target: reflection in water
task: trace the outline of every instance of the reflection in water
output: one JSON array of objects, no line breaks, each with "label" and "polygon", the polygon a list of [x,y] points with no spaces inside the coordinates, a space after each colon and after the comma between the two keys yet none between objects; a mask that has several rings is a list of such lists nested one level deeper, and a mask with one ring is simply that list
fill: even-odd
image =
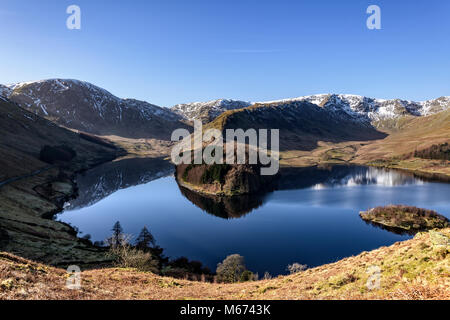
[{"label": "reflection in water", "polygon": [[201,209],[212,215],[225,219],[239,218],[249,213],[263,204],[263,196],[248,195],[236,196],[231,198],[229,197],[224,197],[209,195],[202,195],[178,185],[181,192],[187,199]]},{"label": "reflection in water", "polygon": [[[277,190],[285,190],[309,188],[317,190],[328,188],[343,186],[373,185],[388,186],[392,186],[416,184],[424,184],[423,180],[421,180],[408,173],[380,168],[358,166],[334,165],[336,166],[322,167],[288,168],[281,169],[279,178],[277,182]],[[231,197],[224,197],[208,195],[204,195],[190,190],[178,185],[181,192],[188,200],[207,213],[226,219],[242,217],[259,207],[264,203],[265,196],[261,194]]]},{"label": "reflection in water", "polygon": [[375,223],[371,221],[367,221],[363,219],[360,220],[364,221],[367,225],[373,226],[373,227],[385,230],[395,234],[402,235],[408,235],[412,236],[418,233],[418,231],[416,230],[408,230],[400,228],[386,226],[384,225]]},{"label": "reflection in water", "polygon": [[392,186],[415,184],[423,184],[422,180],[416,178],[412,175],[407,175],[403,172],[384,169],[385,168],[376,168],[370,167],[366,168],[362,167],[356,167],[347,175],[341,179],[338,180],[330,179],[322,183],[314,185],[313,188],[318,189],[327,187],[344,186],[369,185]]},{"label": "reflection in water", "polygon": [[[174,170],[172,163],[162,159],[146,158],[130,158],[107,163],[94,168],[77,176],[77,185],[79,189],[79,197],[65,204],[65,210],[69,211],[91,206],[115,192],[119,190],[146,183],[172,174]],[[357,166],[336,165],[325,167],[281,168],[276,190],[286,190],[312,188],[317,190],[339,186],[376,185],[385,186],[392,186],[414,184],[422,184],[423,181],[408,173],[380,168]],[[236,196],[232,198],[208,195],[203,195],[185,188],[178,185],[181,194],[191,202],[204,211],[215,216],[227,219],[243,217],[262,205],[265,199],[264,194]]]},{"label": "reflection in water", "polygon": [[94,204],[119,190],[146,183],[160,178],[172,174],[174,170],[173,165],[169,162],[159,158],[129,158],[106,163],[89,170],[77,176],[78,197],[65,205],[65,210],[69,211],[93,205]]},{"label": "reflection in water", "polygon": [[281,174],[278,189],[281,190],[307,188],[321,189],[329,187],[367,185],[394,186],[416,184],[423,184],[423,180],[416,177],[412,174],[400,171],[390,169],[370,167],[338,165],[339,166],[319,167],[295,168],[288,168],[281,170]]}]

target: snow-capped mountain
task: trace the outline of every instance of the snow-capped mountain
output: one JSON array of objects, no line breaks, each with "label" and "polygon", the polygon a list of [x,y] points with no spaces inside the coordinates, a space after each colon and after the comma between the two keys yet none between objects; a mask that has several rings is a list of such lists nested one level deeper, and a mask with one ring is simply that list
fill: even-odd
[{"label": "snow-capped mountain", "polygon": [[274,101],[252,102],[222,99],[205,102],[198,102],[175,105],[171,108],[163,108],[146,102],[133,99],[122,99],[101,88],[86,82],[75,80],[52,79],[39,81],[21,83],[10,85],[0,85],[0,100],[8,99],[36,114],[44,117],[60,125],[98,135],[114,135],[132,138],[152,138],[170,140],[171,133],[178,128],[192,128],[184,122],[198,119],[205,123],[210,122],[226,111],[246,108],[252,105],[263,107],[277,107],[284,112],[278,116],[288,119],[305,113],[294,110],[302,107],[307,102],[328,113],[332,119],[361,122],[377,126],[385,120],[397,119],[404,115],[419,116],[425,116],[446,110],[450,107],[450,97],[441,97],[436,99],[418,102],[398,99],[386,100],[347,94],[321,94]]},{"label": "snow-capped mountain", "polygon": [[1,100],[6,101],[6,98],[10,95],[11,91],[11,89],[6,86],[0,84],[0,99],[3,99]]},{"label": "snow-capped mountain", "polygon": [[207,102],[197,102],[182,104],[178,104],[172,107],[171,110],[176,113],[182,116],[186,119],[191,121],[195,119],[200,119],[204,124],[213,120],[225,111],[244,108],[250,106],[252,102],[248,102],[236,100],[222,99],[221,99],[211,101]]},{"label": "snow-capped mountain", "polygon": [[182,117],[167,109],[142,101],[131,99],[122,99],[115,96],[106,90],[86,82],[75,80],[52,79],[33,82],[20,83],[1,87],[0,93],[14,102],[38,115],[42,116],[66,127],[100,135],[115,135],[133,138],[147,138],[170,139],[170,134],[174,129],[187,126],[180,122]]},{"label": "snow-capped mountain", "polygon": [[171,110],[189,120],[200,119],[205,123],[213,120],[221,114],[228,110],[245,108],[251,105],[270,106],[282,105],[284,106],[293,105],[297,102],[308,102],[320,107],[334,114],[339,114],[357,121],[375,122],[388,119],[395,119],[405,115],[420,116],[427,116],[450,108],[450,97],[441,97],[436,99],[418,102],[398,99],[387,100],[347,94],[319,94],[295,98],[271,101],[255,102],[254,103],[234,100],[217,100],[206,102],[199,102],[175,105]]},{"label": "snow-capped mountain", "polygon": [[353,118],[371,121],[378,121],[388,119],[394,119],[404,115],[421,116],[425,116],[446,110],[450,107],[450,97],[441,97],[436,99],[418,102],[398,99],[387,100],[371,98],[357,95],[339,94],[321,94],[282,100],[263,102],[257,103],[263,105],[270,105],[289,104],[295,102],[307,101],[332,112],[344,112]]}]

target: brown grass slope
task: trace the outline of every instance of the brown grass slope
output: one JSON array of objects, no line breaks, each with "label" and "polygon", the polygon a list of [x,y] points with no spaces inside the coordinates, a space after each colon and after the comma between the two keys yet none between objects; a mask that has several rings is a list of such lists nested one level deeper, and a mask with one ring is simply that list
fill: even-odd
[{"label": "brown grass slope", "polygon": [[[215,284],[174,279],[141,272],[131,269],[101,269],[81,272],[82,290],[70,290],[66,288],[67,275],[65,271],[29,261],[6,253],[0,253],[0,299],[222,299],[446,299],[450,299],[450,267],[449,250],[450,228],[419,234],[413,239],[351,257],[289,276],[281,276],[270,280],[233,284]],[[380,287],[372,290],[368,289],[367,283],[372,274],[368,271],[376,265],[381,270]]]},{"label": "brown grass slope", "polygon": [[450,141],[450,109],[436,114],[424,117],[410,117],[399,118],[396,125],[385,131],[390,135],[384,139],[379,140],[360,149],[357,154],[360,161],[368,161],[376,159],[389,159],[402,156],[415,151],[425,149],[434,144],[440,144]]}]

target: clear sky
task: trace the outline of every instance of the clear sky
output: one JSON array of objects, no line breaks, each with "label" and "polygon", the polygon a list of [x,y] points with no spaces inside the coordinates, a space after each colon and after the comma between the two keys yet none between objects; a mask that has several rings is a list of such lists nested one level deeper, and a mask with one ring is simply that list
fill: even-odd
[{"label": "clear sky", "polygon": [[[271,100],[320,93],[351,93],[380,98],[428,99],[450,94],[450,1],[378,0],[313,0],[278,1],[248,0],[179,0],[131,0],[127,1],[109,0],[2,0],[0,6],[0,83],[8,83],[53,78],[72,78],[88,81],[104,88],[118,96],[141,99],[164,107],[179,103],[227,98],[255,101]],[[66,29],[66,9],[71,3],[81,7],[81,30]],[[381,8],[381,30],[368,30],[366,8],[374,3]]]}]

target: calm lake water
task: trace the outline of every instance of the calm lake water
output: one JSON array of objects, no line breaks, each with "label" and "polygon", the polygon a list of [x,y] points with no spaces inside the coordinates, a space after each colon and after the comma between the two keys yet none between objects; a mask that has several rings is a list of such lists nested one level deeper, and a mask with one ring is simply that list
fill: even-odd
[{"label": "calm lake water", "polygon": [[274,275],[286,273],[286,265],[297,262],[313,267],[406,239],[412,236],[394,233],[366,223],[360,219],[358,212],[375,206],[393,204],[406,204],[432,209],[450,218],[450,184],[424,181],[403,172],[373,168],[340,166],[323,169],[291,169],[284,172],[279,183],[279,190],[259,197],[241,197],[233,200],[206,198],[179,188],[172,174],[172,166],[163,161],[147,159],[132,159],[109,163],[89,171],[78,177],[80,196],[66,205],[66,210],[57,218],[79,228],[83,235],[90,234],[93,241],[100,241],[109,237],[114,223],[120,221],[125,233],[135,235],[146,225],[155,237],[158,245],[164,248],[165,255],[174,258],[183,256],[200,261],[212,269],[229,254],[238,253],[245,257],[247,268],[262,275],[266,270]]}]

